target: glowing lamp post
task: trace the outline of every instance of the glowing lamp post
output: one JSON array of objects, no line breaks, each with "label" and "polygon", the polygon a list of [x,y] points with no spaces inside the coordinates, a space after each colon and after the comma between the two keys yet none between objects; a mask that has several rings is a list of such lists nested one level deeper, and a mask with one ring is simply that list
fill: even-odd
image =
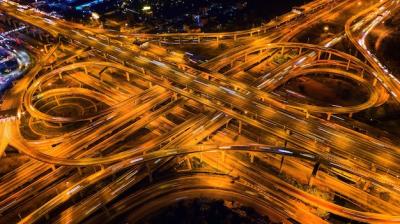
[{"label": "glowing lamp post", "polygon": [[147,12],[151,11],[151,6],[145,5],[144,7],[143,5],[142,11]]}]

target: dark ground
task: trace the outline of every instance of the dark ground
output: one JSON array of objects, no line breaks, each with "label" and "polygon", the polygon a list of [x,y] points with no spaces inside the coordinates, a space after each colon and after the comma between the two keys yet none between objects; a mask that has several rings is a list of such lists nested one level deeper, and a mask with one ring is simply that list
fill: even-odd
[{"label": "dark ground", "polygon": [[233,209],[226,207],[223,200],[216,200],[201,198],[202,199],[184,200],[163,209],[151,217],[149,217],[140,223],[153,224],[225,224],[268,224],[272,223],[267,216],[263,216],[259,214],[251,208],[245,207],[241,207]]}]

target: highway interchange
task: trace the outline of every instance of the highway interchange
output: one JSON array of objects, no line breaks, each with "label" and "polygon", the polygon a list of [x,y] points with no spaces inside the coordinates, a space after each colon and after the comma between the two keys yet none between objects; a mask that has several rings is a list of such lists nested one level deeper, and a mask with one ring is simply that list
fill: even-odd
[{"label": "highway interchange", "polygon": [[[304,6],[303,14],[290,13],[254,29],[229,33],[207,34],[137,34],[110,32],[106,30],[88,29],[81,25],[50,17],[30,9],[23,9],[11,1],[1,1],[2,22],[10,24],[20,22],[42,31],[42,35],[53,40],[50,47],[37,54],[37,59],[25,76],[5,95],[1,110],[18,109],[19,119],[1,122],[0,131],[3,135],[0,153],[9,145],[30,158],[28,162],[0,177],[0,219],[5,222],[36,223],[46,220],[56,223],[69,223],[109,221],[127,213],[136,221],[167,205],[173,199],[193,198],[206,195],[242,202],[284,223],[328,223],[315,213],[316,208],[347,219],[370,223],[400,223],[400,174],[399,141],[367,126],[368,134],[358,132],[352,129],[357,125],[351,118],[354,113],[379,106],[391,99],[398,100],[399,83],[366,48],[365,37],[379,23],[385,20],[398,5],[398,0],[362,1],[337,1],[316,0]],[[349,78],[368,91],[367,101],[351,106],[319,105],[289,101],[273,91],[291,79],[313,73]],[[291,42],[300,32],[322,18],[337,18],[337,14],[345,10],[352,12],[343,24],[343,30],[317,44]],[[202,64],[187,61],[183,54],[166,50],[169,45],[188,45],[231,41],[243,43]],[[282,173],[305,185],[319,187],[339,195],[359,209],[339,205],[296,187],[281,178]],[[253,83],[238,78],[238,74],[260,67],[283,55],[290,55],[289,59],[257,77]],[[332,48],[346,38],[350,40],[363,58]],[[136,39],[152,42],[151,47],[140,47],[130,43]],[[177,166],[185,163],[189,168],[181,171]],[[390,199],[381,199],[380,194],[390,194]],[[198,161],[206,167],[193,168]]]}]

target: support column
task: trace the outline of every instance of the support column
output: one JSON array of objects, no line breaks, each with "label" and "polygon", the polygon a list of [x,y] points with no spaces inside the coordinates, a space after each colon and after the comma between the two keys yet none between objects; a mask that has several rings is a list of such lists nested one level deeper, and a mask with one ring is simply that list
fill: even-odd
[{"label": "support column", "polygon": [[221,161],[224,162],[225,162],[225,159],[226,153],[227,152],[223,151],[221,153]]},{"label": "support column", "polygon": [[370,187],[371,183],[371,181],[366,181],[364,186],[363,187],[364,192],[365,191]]},{"label": "support column", "polygon": [[331,119],[332,113],[328,113],[327,116],[327,120],[329,121]]},{"label": "support column", "polygon": [[48,45],[46,43],[44,46],[44,50],[47,55],[48,52]]},{"label": "support column", "polygon": [[307,118],[311,117],[310,116],[309,112],[307,110],[305,111],[306,117]]},{"label": "support column", "polygon": [[253,163],[254,161],[254,157],[255,157],[254,153],[250,153],[250,162]]},{"label": "support column", "polygon": [[82,172],[82,171],[80,167],[77,167],[78,173],[81,177],[83,173]]},{"label": "support column", "polygon": [[314,178],[316,176],[318,171],[321,164],[320,161],[317,161],[313,168],[312,175]]},{"label": "support column", "polygon": [[286,158],[282,155],[280,164],[279,173],[280,175],[282,172],[283,165],[284,163],[284,158]]},{"label": "support column", "polygon": [[185,156],[185,161],[187,165],[189,170],[192,170],[193,169],[192,165],[190,161],[190,158],[187,156]]},{"label": "support column", "polygon": [[371,171],[376,172],[377,171],[376,166],[375,162],[374,164],[373,162],[371,165]]},{"label": "support column", "polygon": [[60,105],[59,101],[57,97],[58,96],[55,96],[55,100],[58,106]]},{"label": "support column", "polygon": [[125,73],[127,81],[129,82],[130,80],[130,76],[128,72]]},{"label": "support column", "polygon": [[377,82],[377,79],[375,77],[373,81],[373,86],[376,86]]},{"label": "support column", "polygon": [[152,183],[153,179],[151,169],[148,163],[146,163],[147,173],[148,171],[149,179],[150,183]]},{"label": "support column", "polygon": [[309,183],[308,183],[310,187],[313,185],[313,180],[316,176],[320,166],[320,160],[319,162],[318,160],[314,166],[312,173],[309,180]]}]

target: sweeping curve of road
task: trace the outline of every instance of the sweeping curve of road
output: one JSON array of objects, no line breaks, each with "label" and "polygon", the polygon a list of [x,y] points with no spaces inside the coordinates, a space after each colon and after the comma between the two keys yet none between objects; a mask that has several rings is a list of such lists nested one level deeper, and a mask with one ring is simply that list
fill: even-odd
[{"label": "sweeping curve of road", "polygon": [[[243,178],[258,182],[258,188],[273,190],[278,199],[284,194],[284,211],[281,217],[295,217],[304,222],[304,218],[294,216],[296,205],[291,203],[290,197],[315,206],[320,206],[331,213],[354,220],[372,223],[399,223],[398,208],[359,188],[346,191],[354,201],[354,194],[363,198],[355,200],[371,212],[358,211],[340,206],[309,194],[287,183],[270,173],[253,170],[254,161],[249,162],[237,154],[259,159],[280,155],[294,161],[309,162],[308,166],[317,170],[320,164],[327,169],[318,173],[331,172],[344,173],[363,180],[397,196],[399,169],[398,145],[359,133],[349,128],[309,114],[350,114],[385,103],[389,97],[387,84],[381,81],[382,72],[369,61],[370,66],[353,56],[330,48],[345,37],[341,34],[320,46],[302,43],[266,43],[268,38],[275,40],[289,33],[292,37],[296,32],[291,32],[289,22],[283,22],[287,28],[271,27],[271,32],[280,31],[270,36],[267,31],[254,29],[226,34],[192,34],[130,35],[134,38],[158,39],[161,44],[188,43],[250,39],[253,35],[259,37],[257,41],[202,65],[181,64],[159,58],[138,47],[130,48],[102,38],[84,31],[85,27],[59,20],[44,20],[39,15],[32,20],[34,12],[24,13],[2,2],[0,8],[7,14],[47,31],[62,41],[78,42],[82,46],[114,62],[94,61],[88,60],[53,69],[47,72],[25,86],[24,81],[18,110],[27,114],[21,119],[4,125],[10,136],[10,145],[34,159],[2,178],[0,196],[12,193],[17,199],[10,197],[0,203],[0,214],[29,196],[24,195],[29,189],[16,190],[17,186],[27,183],[25,179],[34,178],[32,192],[41,192],[40,184],[83,166],[102,166],[101,170],[79,179],[70,186],[22,218],[20,223],[36,222],[76,195],[118,172],[129,171],[119,178],[123,181],[109,184],[116,187],[109,198],[101,197],[106,203],[123,193],[124,184],[133,185],[135,178],[151,177],[150,173],[141,172],[136,175],[136,168],[151,165],[160,167],[168,162],[170,158],[203,157],[210,166],[214,166],[210,152],[225,154],[237,164],[246,164],[238,171]],[[310,105],[298,103],[285,103],[269,93],[289,80],[312,73],[328,74],[348,78],[362,85],[369,93],[367,101],[357,105],[343,107]],[[121,151],[101,155],[102,150],[110,148],[170,111],[189,102],[210,110],[202,110],[173,128],[157,127],[160,135],[137,146],[130,146]],[[197,145],[227,124],[232,120],[236,120],[232,127],[242,130],[242,122],[285,141],[285,147],[271,147],[267,145]],[[144,87],[142,92],[136,95],[110,88],[101,76],[91,78],[87,70],[93,66],[116,69],[129,82],[135,76]],[[246,83],[236,80],[232,76],[261,62],[271,56],[292,52],[297,53],[291,60],[278,66],[269,74],[253,83]],[[228,189],[210,190],[213,186],[195,185],[196,180],[207,179],[200,176],[192,178],[176,178],[170,184],[191,183],[179,185],[189,190],[181,192],[181,196],[204,192],[245,197],[247,188],[239,186],[233,191]],[[73,210],[83,219],[99,209],[98,198],[89,197],[80,205],[73,205],[57,223],[67,223]],[[311,16],[320,3],[333,3],[331,9],[341,5],[351,5],[350,1],[316,1],[316,5],[306,10],[312,12],[299,19],[313,18],[294,29],[302,29],[330,11]],[[58,79],[77,79],[82,86],[45,88],[47,82]],[[64,107],[82,112],[75,116],[53,115],[54,111]],[[172,188],[164,188],[160,186],[149,186],[149,192],[161,193]],[[39,138],[29,138],[22,130],[27,125]],[[250,194],[247,201],[255,201],[255,206],[263,204],[263,200],[258,201],[257,195]],[[54,135],[43,133],[42,126],[59,131]],[[358,22],[348,22],[347,30],[358,27]],[[299,150],[286,147],[287,141],[294,146],[307,150]],[[309,215],[317,223],[323,222],[320,217]],[[78,128],[68,131],[68,126],[81,124]],[[178,197],[172,191],[166,198]],[[229,185],[230,180],[225,181],[209,178]],[[87,114],[83,104],[91,106]],[[222,72],[222,68],[231,66],[227,72]],[[109,37],[116,38],[117,33],[110,33]],[[190,187],[198,187],[198,191],[190,191]],[[104,187],[99,194],[112,188]],[[392,6],[383,1],[382,6]],[[21,123],[28,116],[29,122]],[[103,107],[97,110],[97,103]],[[358,38],[349,34],[350,39]],[[104,31],[91,29],[100,33]],[[20,174],[19,178],[12,178]]]}]

